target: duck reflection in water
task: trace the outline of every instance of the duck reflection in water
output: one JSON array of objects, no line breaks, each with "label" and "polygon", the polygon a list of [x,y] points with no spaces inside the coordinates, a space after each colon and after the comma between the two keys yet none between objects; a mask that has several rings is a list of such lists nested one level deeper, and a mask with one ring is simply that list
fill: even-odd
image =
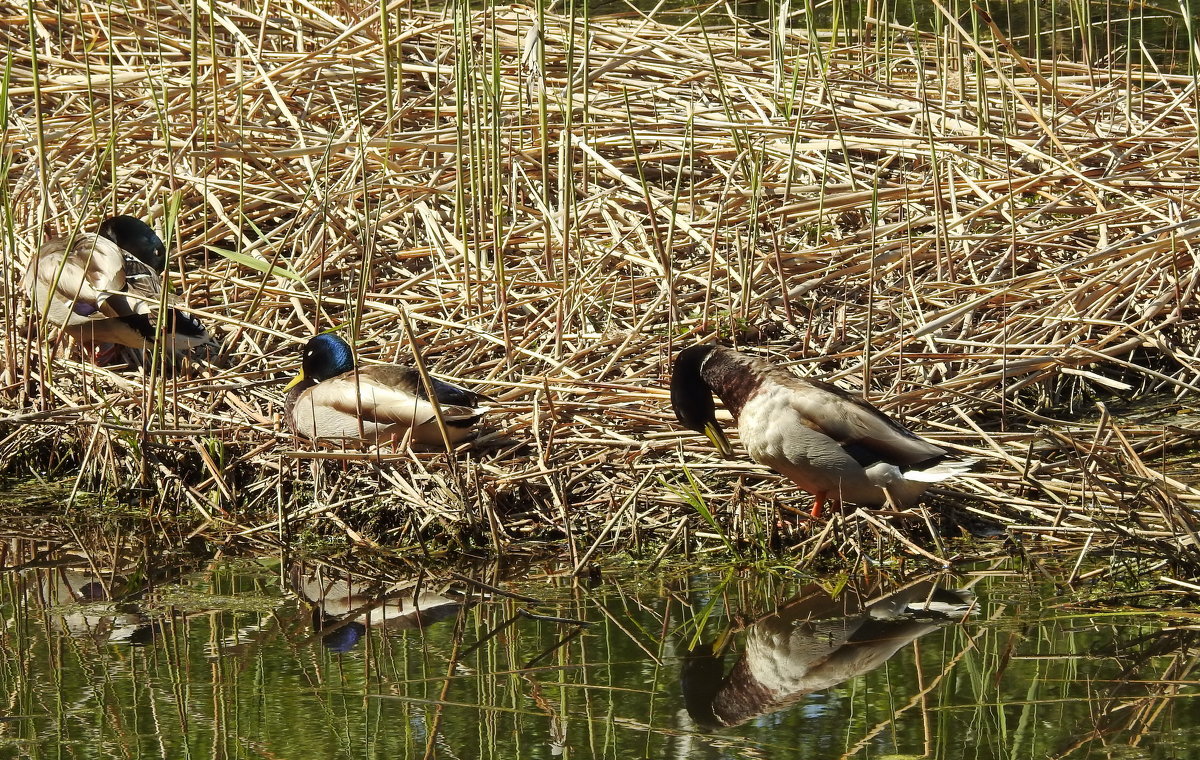
[{"label": "duck reflection in water", "polygon": [[420,629],[432,624],[455,616],[468,605],[463,598],[453,592],[424,589],[415,584],[398,584],[371,579],[325,565],[308,567],[298,564],[290,568],[290,580],[293,591],[312,607],[312,626],[326,648],[335,653],[345,653],[354,648],[365,635],[369,626],[390,630]]},{"label": "duck reflection in water", "polygon": [[66,568],[53,568],[25,574],[27,600],[51,611],[49,618],[55,627],[75,638],[88,638],[100,643],[143,645],[150,643],[161,628],[161,621],[155,621],[143,614],[138,605],[128,600],[139,597],[141,589],[131,588],[124,578],[113,576],[103,578],[91,572]]},{"label": "duck reflection in water", "polygon": [[908,643],[942,626],[961,621],[972,612],[974,596],[970,591],[946,588],[927,578],[878,597],[849,586],[835,598],[815,583],[805,587],[800,595],[782,604],[777,611],[751,623],[746,630],[745,647],[734,666],[723,676],[723,652],[711,642],[699,645],[684,656],[680,679],[687,712],[703,728],[731,727],[794,705],[806,696],[831,687],[877,668]]},{"label": "duck reflection in water", "polygon": [[[85,554],[62,548],[14,567],[25,608],[44,610],[51,628],[77,639],[90,639],[98,644],[145,645],[151,643],[169,621],[161,615],[153,616],[144,610],[145,599],[160,585],[174,581],[192,565],[185,563],[175,566],[157,566],[145,561],[151,554],[142,547],[130,552],[134,560],[113,559],[109,565],[102,556]],[[29,549],[18,540],[8,547],[18,556]]]}]

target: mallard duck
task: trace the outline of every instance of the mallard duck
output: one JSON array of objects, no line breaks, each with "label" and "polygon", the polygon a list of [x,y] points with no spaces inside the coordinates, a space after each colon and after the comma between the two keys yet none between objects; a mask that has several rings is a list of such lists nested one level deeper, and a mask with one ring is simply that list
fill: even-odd
[{"label": "mallard duck", "polygon": [[713,393],[719,396],[738,424],[739,435],[751,459],[776,470],[816,497],[811,514],[818,518],[826,501],[876,507],[888,502],[900,507],[913,505],[931,484],[967,472],[970,462],[949,460],[947,451],[907,430],[870,404],[826,382],[800,378],[766,362],[726,347],[699,345],[682,350],[675,361],[671,382],[671,396],[674,412],[681,425],[705,434],[726,457],[733,452],[716,419]]},{"label": "mallard duck", "polygon": [[[357,369],[350,344],[335,334],[321,334],[310,339],[304,347],[301,371],[287,384],[286,415],[294,432],[310,439],[354,439],[371,442],[400,439],[410,431],[413,442],[434,445],[445,445],[437,424],[434,407],[430,401],[420,374],[416,368],[390,364],[365,366]],[[480,405],[486,397],[448,382],[430,378],[451,445],[467,439],[488,407]]]},{"label": "mallard duck", "polygon": [[[149,349],[159,337],[159,309],[166,250],[160,237],[147,225],[135,217],[120,214],[103,221],[97,233],[80,233],[70,237],[51,240],[44,244],[28,265],[21,281],[37,315],[88,346],[115,344],[136,349]],[[195,317],[170,306],[163,315],[162,342],[173,355],[204,346],[216,347],[216,342]]]}]

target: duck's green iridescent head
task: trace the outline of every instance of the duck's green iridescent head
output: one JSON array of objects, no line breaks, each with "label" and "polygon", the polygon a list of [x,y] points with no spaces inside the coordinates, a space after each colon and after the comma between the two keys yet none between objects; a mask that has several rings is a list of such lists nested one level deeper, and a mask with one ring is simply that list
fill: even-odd
[{"label": "duck's green iridescent head", "polygon": [[316,383],[332,378],[354,369],[355,365],[353,351],[350,345],[336,334],[328,333],[315,336],[307,342],[303,351],[301,371],[283,389],[287,391],[305,381]]},{"label": "duck's green iridescent head", "polygon": [[697,345],[685,349],[678,354],[673,367],[671,382],[671,396],[672,406],[678,421],[687,428],[704,433],[725,457],[732,456],[732,447],[716,421],[715,406],[712,390],[704,379],[702,373],[705,362],[716,347],[711,345]]},{"label": "duck's green iridescent head", "polygon": [[166,263],[166,250],[163,242],[156,232],[143,221],[130,215],[118,215],[107,219],[99,226],[99,234],[115,243],[123,250],[137,258],[157,272],[162,273]]}]

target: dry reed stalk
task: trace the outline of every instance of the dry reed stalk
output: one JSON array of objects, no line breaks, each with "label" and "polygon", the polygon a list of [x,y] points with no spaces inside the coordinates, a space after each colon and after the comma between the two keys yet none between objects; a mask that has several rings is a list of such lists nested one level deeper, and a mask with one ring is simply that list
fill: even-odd
[{"label": "dry reed stalk", "polygon": [[[404,4],[330,8],[282,0],[263,16],[236,6],[130,3],[0,7],[0,35],[10,53],[3,144],[5,251],[0,461],[10,475],[78,472],[81,489],[110,493],[139,485],[212,521],[225,511],[244,534],[269,535],[291,521],[388,545],[416,546],[437,535],[462,548],[566,537],[577,562],[646,541],[723,541],[740,504],[792,503],[795,491],[749,462],[723,463],[674,425],[663,387],[676,349],[712,335],[838,381],[954,447],[987,457],[990,473],[958,486],[959,511],[1077,545],[1100,534],[1194,559],[1196,486],[1153,466],[1195,439],[1154,424],[1076,423],[1043,433],[1054,413],[1092,413],[1090,398],[1145,393],[1167,401],[1197,390],[1197,115],[1192,77],[1131,64],[1108,69],[1016,56],[1011,44],[985,45],[952,23],[935,36],[873,20],[873,35],[856,42],[773,23],[666,22],[656,17],[576,19],[514,7],[425,11]],[[28,338],[18,274],[45,237],[116,211],[150,215],[173,229],[172,284],[226,339],[226,365],[144,386],[143,377],[90,366]],[[278,389],[308,335],[337,326],[355,337],[364,360],[411,360],[415,351],[433,373],[477,387],[501,402],[464,469],[434,454],[315,450],[282,430]],[[925,526],[875,522],[883,550],[927,554]],[[695,471],[724,533],[712,533],[681,497],[684,461]],[[801,542],[801,557],[843,551],[828,530]],[[736,540],[763,543],[766,520],[739,520]]]}]

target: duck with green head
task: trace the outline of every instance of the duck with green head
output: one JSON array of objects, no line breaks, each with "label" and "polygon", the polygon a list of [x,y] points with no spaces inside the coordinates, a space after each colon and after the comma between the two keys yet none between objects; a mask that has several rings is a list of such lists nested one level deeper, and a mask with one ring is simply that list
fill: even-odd
[{"label": "duck with green head", "polygon": [[931,484],[969,472],[971,462],[951,460],[947,450],[909,431],[872,405],[826,382],[801,378],[764,361],[729,348],[712,345],[697,345],[682,350],[675,360],[671,382],[672,407],[680,424],[704,434],[728,457],[733,450],[716,420],[713,393],[719,396],[738,424],[739,435],[751,459],[774,469],[814,496],[813,517],[819,517],[825,502],[875,507],[889,502],[901,508],[916,503]]},{"label": "duck with green head", "polygon": [[62,334],[70,335],[89,347],[111,344],[145,350],[160,342],[174,356],[200,348],[217,348],[217,343],[197,318],[170,304],[161,312],[163,274],[167,252],[161,239],[147,224],[133,216],[121,215],[106,219],[95,233],[80,233],[46,242],[28,264],[21,284],[31,300],[37,318],[57,327]]},{"label": "duck with green head", "polygon": [[305,438],[353,440],[375,443],[397,441],[410,434],[413,442],[436,446],[458,444],[473,435],[475,426],[489,409],[484,404],[486,397],[451,383],[430,377],[430,383],[445,426],[446,440],[437,424],[435,406],[417,369],[392,363],[357,367],[351,346],[336,334],[320,334],[309,340],[303,349],[301,370],[286,386],[286,416],[292,429]]}]

